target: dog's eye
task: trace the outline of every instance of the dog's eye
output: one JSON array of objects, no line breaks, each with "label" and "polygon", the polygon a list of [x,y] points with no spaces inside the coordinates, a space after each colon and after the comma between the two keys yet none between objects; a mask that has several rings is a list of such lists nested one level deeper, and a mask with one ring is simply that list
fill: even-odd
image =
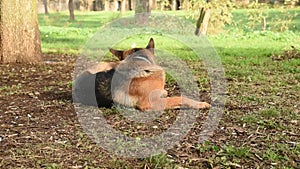
[{"label": "dog's eye", "polygon": [[151,73],[151,71],[149,70],[143,70],[147,73]]}]

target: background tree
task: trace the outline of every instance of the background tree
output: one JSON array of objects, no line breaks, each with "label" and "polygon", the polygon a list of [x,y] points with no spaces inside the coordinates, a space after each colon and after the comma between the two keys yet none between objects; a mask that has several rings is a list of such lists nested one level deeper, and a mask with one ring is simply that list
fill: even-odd
[{"label": "background tree", "polygon": [[191,17],[196,20],[197,18],[197,25],[198,29],[194,32],[199,35],[207,33],[220,33],[225,30],[223,29],[225,26],[232,23],[232,10],[234,6],[234,2],[233,2],[226,0],[200,0],[194,1],[188,0],[184,0],[182,8],[186,10],[187,17]]},{"label": "background tree", "polygon": [[36,0],[24,0],[20,1],[8,0],[1,0],[0,3],[0,63],[21,62],[19,63],[27,62],[31,63],[41,61],[41,55],[40,34],[38,26],[37,7]]},{"label": "background tree", "polygon": [[69,0],[68,5],[69,6],[70,20],[73,21],[75,20],[74,9],[74,5],[73,0]]},{"label": "background tree", "polygon": [[136,23],[139,24],[146,24],[148,23],[148,19],[151,13],[151,9],[150,2],[149,0],[136,0],[135,15]]},{"label": "background tree", "polygon": [[151,9],[156,10],[157,8],[157,0],[150,0],[150,3]]},{"label": "background tree", "polygon": [[126,12],[126,0],[122,0],[121,3],[120,11],[122,15],[123,14]]},{"label": "background tree", "polygon": [[196,23],[196,26],[195,35],[206,35],[207,30],[210,16],[210,10],[208,9],[201,8],[200,11],[199,17]]},{"label": "background tree", "polygon": [[43,2],[45,10],[45,14],[48,15],[49,14],[48,7],[48,0],[43,0]]}]

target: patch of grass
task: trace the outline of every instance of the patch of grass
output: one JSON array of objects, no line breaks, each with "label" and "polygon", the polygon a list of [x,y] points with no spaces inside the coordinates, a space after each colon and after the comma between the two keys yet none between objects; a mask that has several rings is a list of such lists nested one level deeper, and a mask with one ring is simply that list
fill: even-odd
[{"label": "patch of grass", "polygon": [[23,87],[23,85],[19,83],[20,84],[9,86],[0,86],[0,92],[4,94],[5,95],[11,95],[15,93],[19,93],[22,91],[20,91]]},{"label": "patch of grass", "polygon": [[230,157],[234,157],[243,158],[249,157],[251,155],[250,150],[250,148],[246,147],[238,147],[230,145],[228,146],[224,146],[223,149],[224,152],[223,153]]},{"label": "patch of grass", "polygon": [[110,12],[75,12],[76,17],[76,21],[69,21],[69,15],[66,11],[61,13],[52,13],[48,15],[39,14],[39,24],[41,34],[42,46],[42,51],[46,53],[61,53],[78,54],[84,46],[89,38],[91,38],[95,33],[95,32],[108,22],[120,17],[120,13]]},{"label": "patch of grass", "polygon": [[265,109],[260,111],[260,113],[263,117],[268,118],[275,118],[279,116],[280,114],[280,112],[274,108],[269,108],[271,109]]},{"label": "patch of grass", "polygon": [[281,128],[277,122],[272,120],[264,120],[262,119],[258,121],[257,124],[267,129],[277,129]]},{"label": "patch of grass", "polygon": [[[76,12],[76,21],[72,22],[68,21],[68,13],[54,13],[47,16],[40,14],[39,19],[42,42],[42,48],[43,52],[68,53],[74,53],[79,54],[88,40],[90,38],[96,33],[99,28],[111,21],[121,17],[118,13],[108,12]],[[207,36],[219,54],[227,59],[236,59],[231,57],[247,56],[249,58],[254,56],[259,57],[258,61],[264,56],[269,56],[274,53],[280,54],[279,53],[286,48],[292,45],[299,44],[299,33],[296,28],[295,31],[277,32],[266,31],[264,32],[245,32],[237,30],[231,31],[226,34]],[[163,49],[170,49],[176,51],[177,46],[180,48],[177,44],[172,42],[169,39],[166,41],[157,42],[157,46],[171,45]],[[241,14],[245,10],[238,10],[234,12],[235,20],[247,20],[246,16]],[[175,15],[180,17],[184,16],[182,12],[177,13],[171,12],[165,12],[165,14]],[[145,43],[144,38],[139,41],[135,41],[137,45]],[[189,53],[185,54],[178,54],[179,56],[190,57]],[[295,19],[294,25],[298,28],[295,24],[299,24],[299,19]],[[125,16],[131,15],[133,12],[126,12]],[[124,49],[132,46],[124,46],[121,44]],[[300,9],[294,9],[291,11],[295,12]],[[276,9],[272,12],[276,15]],[[231,27],[235,29],[235,26]]]},{"label": "patch of grass", "polygon": [[[228,26],[228,29],[241,29],[245,31],[250,31],[261,30],[262,28],[261,20],[256,18],[255,17],[253,21],[247,17],[250,13],[263,13],[266,18],[267,27],[267,30],[279,31],[284,29],[288,29],[294,31],[298,31],[300,26],[299,13],[299,9],[297,8],[286,8],[284,9],[283,7],[273,8],[264,7],[260,9],[237,9],[233,11],[233,18],[235,27],[232,27]],[[252,27],[249,25],[253,25]]]},{"label": "patch of grass", "polygon": [[50,91],[54,88],[51,86],[44,86],[44,87],[43,91],[46,92]]},{"label": "patch of grass", "polygon": [[257,122],[259,119],[255,116],[257,115],[250,114],[248,115],[246,115],[241,118],[241,121],[244,123],[252,124]]},{"label": "patch of grass", "polygon": [[[133,45],[137,45],[137,47],[146,47],[148,42],[151,37],[154,38],[155,42],[155,48],[159,51],[156,51],[157,53],[165,55],[165,57],[170,57],[170,55],[176,58],[176,57],[180,59],[187,60],[191,60],[195,61],[200,59],[198,57],[190,48],[190,47],[177,40],[170,37],[167,37],[163,35],[159,34],[150,34],[144,33],[146,34],[141,34],[126,38],[120,42],[115,44],[114,48],[124,50],[132,48]],[[161,58],[160,60],[163,60],[162,56],[157,55],[158,58]],[[166,55],[164,51],[168,52]]]},{"label": "patch of grass", "polygon": [[220,151],[220,147],[211,143],[212,142],[206,141],[204,143],[200,145],[200,143],[197,147],[197,150],[201,153],[207,152],[208,151],[212,151],[216,152]]},{"label": "patch of grass", "polygon": [[60,165],[56,163],[49,163],[47,164],[43,164],[43,168],[44,167],[47,169],[59,169],[60,167]]},{"label": "patch of grass", "polygon": [[213,168],[220,165],[226,168],[230,168],[233,167],[233,168],[242,166],[241,164],[248,158],[253,156],[251,151],[249,147],[243,146],[237,147],[239,146],[230,145],[226,145],[222,147],[221,147],[217,154],[217,156],[210,157],[208,160],[208,164],[209,163],[211,168]]},{"label": "patch of grass", "polygon": [[157,154],[159,155],[155,155],[150,157],[148,162],[145,165],[145,167],[158,169],[159,168],[175,168],[175,164],[168,158],[166,154]]},{"label": "patch of grass", "polygon": [[265,159],[276,163],[277,162],[283,159],[284,159],[284,157],[278,153],[278,152],[271,149],[268,149],[264,154],[263,156]]}]

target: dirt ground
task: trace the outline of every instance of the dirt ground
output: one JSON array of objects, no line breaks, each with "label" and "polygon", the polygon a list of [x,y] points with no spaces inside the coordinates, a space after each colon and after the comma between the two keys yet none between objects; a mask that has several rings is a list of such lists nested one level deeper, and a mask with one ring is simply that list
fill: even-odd
[{"label": "dirt ground", "polygon": [[[269,162],[262,160],[262,155],[253,153],[252,155],[238,158],[239,162],[226,162],[222,163],[223,157],[216,161],[216,156],[231,158],[230,152],[221,151],[221,147],[229,140],[237,145],[241,145],[246,140],[253,137],[253,133],[249,133],[246,129],[238,125],[233,125],[235,121],[225,114],[220,126],[208,143],[214,145],[204,150],[197,147],[202,125],[208,110],[201,110],[196,122],[186,137],[173,148],[162,154],[151,158],[133,159],[119,157],[107,151],[99,146],[82,131],[82,127],[75,112],[72,100],[72,75],[74,67],[75,56],[47,54],[43,58],[48,63],[34,65],[4,64],[0,65],[0,103],[1,107],[0,112],[0,168],[113,168],[164,168],[180,167],[209,168],[218,167],[218,164],[229,167],[236,168],[247,168],[253,166],[273,166]],[[148,133],[156,134],[166,130],[176,117],[178,111],[170,111],[159,120],[159,119],[150,124],[139,126],[123,118],[120,114],[106,110],[105,116],[111,125],[123,131],[127,131],[131,137],[143,133]],[[226,106],[226,110],[234,111],[238,109],[247,112],[260,109],[260,106],[247,106],[241,107],[230,103]],[[300,156],[296,156],[290,159],[290,164],[297,168]],[[167,86],[170,92],[176,93],[176,86]],[[202,97],[209,99],[208,93],[204,93]],[[295,130],[293,138],[297,140],[298,135]],[[163,120],[165,116],[169,116],[168,120]],[[255,136],[259,137],[264,136],[256,133]],[[257,149],[261,145],[255,145]],[[223,156],[222,153],[229,153]],[[237,154],[233,157],[240,157]],[[231,125],[223,125],[227,123]],[[259,133],[263,131],[256,131]]]}]

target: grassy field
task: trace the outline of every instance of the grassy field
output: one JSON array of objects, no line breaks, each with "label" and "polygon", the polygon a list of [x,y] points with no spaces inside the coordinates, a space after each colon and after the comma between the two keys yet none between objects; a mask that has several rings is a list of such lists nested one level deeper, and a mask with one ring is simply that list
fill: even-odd
[{"label": "grassy field", "polygon": [[[220,56],[224,56],[228,55],[233,56],[243,55],[258,56],[266,56],[274,53],[279,54],[282,50],[289,49],[290,45],[288,44],[298,45],[299,43],[300,18],[299,14],[292,20],[289,26],[291,30],[283,32],[278,32],[266,31],[264,32],[247,29],[247,15],[245,14],[245,10],[236,10],[233,14],[234,24],[225,28],[229,31],[218,35],[212,35],[208,37],[211,42],[216,48]],[[121,17],[119,13],[89,12],[82,13],[80,12],[76,13],[76,21],[72,22],[68,21],[68,12],[64,13],[55,13],[48,16],[41,14],[39,16],[40,26],[42,41],[42,48],[43,52],[68,53],[80,53],[87,41],[103,26],[108,22],[117,19]],[[274,15],[278,17],[282,15],[279,11],[274,10],[270,10],[270,14],[269,16],[271,19]],[[168,15],[174,15],[184,17],[184,13],[180,12],[176,13],[172,12],[163,12]],[[299,8],[290,10],[292,14],[299,13]],[[272,26],[278,23],[273,22],[269,23],[269,27],[274,27]],[[134,14],[129,12],[124,15],[127,16]]]},{"label": "grassy field", "polygon": [[[193,155],[183,154],[177,156],[169,152],[149,158],[133,161],[138,164],[129,164],[126,159],[117,159],[110,162],[111,168],[131,168],[135,167],[166,168],[186,167],[221,168],[300,168],[300,102],[300,67],[299,50],[287,52],[280,56],[286,50],[292,50],[291,46],[299,49],[300,39],[300,8],[290,10],[298,15],[291,21],[290,30],[282,32],[270,31],[259,31],[246,29],[242,26],[247,24],[246,10],[236,10],[233,15],[237,25],[225,27],[229,32],[216,35],[209,35],[208,38],[218,53],[225,69],[227,87],[225,112],[218,128],[211,139],[202,144],[198,144],[193,141],[187,143],[196,143],[189,147]],[[119,13],[90,12],[84,13],[76,12],[76,21],[68,22],[68,13],[55,13],[48,16],[40,14],[39,16],[42,41],[42,49],[44,53],[64,53],[78,55],[82,50],[89,39],[106,23],[120,17]],[[175,42],[170,43],[170,39],[165,39],[160,35],[156,35],[157,44],[165,49],[178,51],[178,56],[187,62],[190,67],[194,69],[195,76],[202,87],[209,89],[209,82],[200,70],[199,63],[191,59],[192,52],[188,50],[182,50],[183,46]],[[85,167],[97,167],[97,160],[106,160],[100,155],[95,159],[87,155]],[[139,37],[129,42],[145,45],[151,35]],[[269,17],[271,18],[280,14],[278,10],[271,9]],[[49,168],[59,168],[60,163],[49,164]],[[124,48],[129,48],[122,43],[117,47]],[[80,143],[89,148],[89,143]],[[133,132],[130,128],[125,132]],[[179,16],[183,17],[182,11]],[[276,24],[274,21],[269,24]],[[279,61],[273,58],[280,58]],[[169,14],[174,15],[171,11]],[[81,157],[83,161],[85,157]]]}]

